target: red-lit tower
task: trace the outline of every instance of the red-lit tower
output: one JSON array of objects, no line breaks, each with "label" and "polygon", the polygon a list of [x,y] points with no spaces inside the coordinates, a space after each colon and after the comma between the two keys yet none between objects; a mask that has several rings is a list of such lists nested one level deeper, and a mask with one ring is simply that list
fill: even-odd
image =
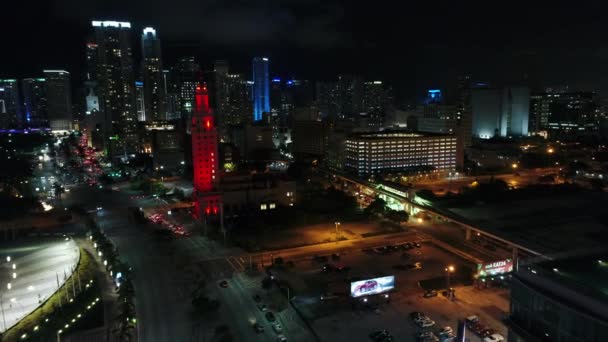
[{"label": "red-lit tower", "polygon": [[217,192],[218,176],[218,136],[212,112],[209,106],[209,100],[206,85],[198,85],[196,86],[195,99],[195,109],[192,115],[192,125],[191,129],[193,160],[193,178],[194,188],[196,192],[196,215],[201,218],[205,215],[215,215],[219,213],[221,204],[221,195]]}]

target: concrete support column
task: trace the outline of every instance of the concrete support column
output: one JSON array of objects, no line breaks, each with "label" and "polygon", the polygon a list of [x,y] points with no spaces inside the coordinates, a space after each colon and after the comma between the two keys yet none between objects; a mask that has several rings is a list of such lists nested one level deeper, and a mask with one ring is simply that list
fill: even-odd
[{"label": "concrete support column", "polygon": [[467,227],[466,229],[465,227],[465,240],[468,241],[472,238],[471,237],[472,229]]},{"label": "concrete support column", "polygon": [[518,263],[518,248],[516,247],[512,247],[512,260],[514,265],[517,265]]}]

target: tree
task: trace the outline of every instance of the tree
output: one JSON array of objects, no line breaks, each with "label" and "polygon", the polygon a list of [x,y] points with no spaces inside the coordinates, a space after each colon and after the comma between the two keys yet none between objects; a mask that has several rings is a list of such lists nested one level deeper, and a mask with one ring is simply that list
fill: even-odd
[{"label": "tree", "polygon": [[365,212],[368,216],[379,215],[383,215],[386,211],[386,202],[382,199],[380,197],[376,197],[374,201],[371,202],[365,210]]}]

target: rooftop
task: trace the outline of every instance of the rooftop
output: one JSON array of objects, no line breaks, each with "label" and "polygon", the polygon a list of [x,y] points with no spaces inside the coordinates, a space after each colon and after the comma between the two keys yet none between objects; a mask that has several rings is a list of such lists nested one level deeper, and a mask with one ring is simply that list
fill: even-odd
[{"label": "rooftop", "polygon": [[374,139],[383,139],[406,138],[434,137],[454,137],[453,135],[434,133],[426,133],[406,131],[384,131],[380,132],[372,132],[356,133],[350,136],[353,138]]},{"label": "rooftop", "polygon": [[607,253],[597,254],[544,262],[534,265],[542,268],[546,271],[550,272],[562,283],[568,283],[578,287],[584,287],[594,291],[598,294],[606,297],[604,299],[608,300],[608,251]]},{"label": "rooftop", "polygon": [[508,201],[497,203],[476,203],[474,207],[458,208],[447,208],[449,212],[455,214],[454,218],[496,236],[544,255],[550,255],[559,254],[567,251],[586,250],[605,247],[608,241],[608,216],[605,211],[608,203],[608,193],[586,192],[585,193],[553,194],[539,198],[524,199]]}]

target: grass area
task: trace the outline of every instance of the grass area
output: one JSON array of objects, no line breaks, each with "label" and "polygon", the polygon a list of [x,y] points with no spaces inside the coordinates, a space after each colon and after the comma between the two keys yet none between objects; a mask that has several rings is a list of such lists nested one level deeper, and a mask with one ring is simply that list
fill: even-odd
[{"label": "grass area", "polygon": [[[97,291],[97,286],[85,291],[85,284],[88,284],[95,276],[96,268],[94,259],[88,252],[80,247],[80,258],[75,272],[66,281],[59,290],[52,295],[39,307],[8,330],[2,337],[2,341],[33,340],[38,340],[41,335],[51,336],[55,336],[56,330],[59,325],[64,323],[71,317],[70,313],[76,309],[75,305],[67,302],[72,298],[72,291],[73,287],[78,290],[81,286],[83,292],[76,294],[75,302],[79,301],[82,294],[90,294],[86,297],[91,297],[91,293]],[[80,275],[80,284],[76,275],[77,271]],[[21,338],[25,333],[29,337],[25,339]],[[94,293],[92,297],[97,296]]]}]

